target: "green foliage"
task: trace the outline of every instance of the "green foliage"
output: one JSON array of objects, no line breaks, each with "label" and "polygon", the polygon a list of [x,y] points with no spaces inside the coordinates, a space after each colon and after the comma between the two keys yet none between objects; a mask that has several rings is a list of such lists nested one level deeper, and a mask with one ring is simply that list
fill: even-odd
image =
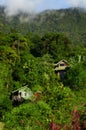
[{"label": "green foliage", "polygon": [[6,114],[5,120],[6,124],[5,129],[11,129],[9,130],[14,129],[12,130],[17,129],[15,130],[20,129],[25,129],[30,128],[32,130],[32,129],[39,130],[37,129],[41,130],[46,129],[47,124],[48,126],[49,120],[49,119],[52,113],[51,109],[47,104],[42,101],[40,101],[36,104],[27,102],[29,103],[27,104],[21,105],[17,108],[14,108],[11,112],[11,114],[9,113]]},{"label": "green foliage", "polygon": [[2,120],[5,113],[7,111],[11,109],[11,102],[9,98],[9,93],[11,90],[10,84],[12,79],[11,76],[11,71],[9,72],[10,67],[9,66],[9,65],[2,62],[1,64],[0,62],[0,71],[1,69],[0,74],[0,120]]},{"label": "green foliage", "polygon": [[[53,121],[52,116],[55,117],[54,121],[63,127],[66,125],[71,123],[71,113],[75,106],[77,106],[83,117],[81,121],[83,123],[85,115],[82,111],[83,109],[82,104],[84,104],[86,99],[86,88],[85,90],[86,84],[86,73],[85,75],[86,67],[86,49],[85,45],[79,45],[78,43],[76,47],[70,40],[73,37],[74,41],[79,41],[78,33],[74,38],[72,35],[73,31],[69,27],[70,23],[73,28],[74,32],[74,36],[76,34],[78,29],[75,30],[75,26],[77,22],[75,16],[73,17],[73,21],[70,22],[66,17],[73,13],[77,15],[77,20],[79,20],[79,15],[77,11],[71,12],[71,10],[66,10],[64,16],[64,23],[69,31],[65,32],[65,28],[63,24],[58,20],[59,24],[58,24],[55,21],[52,28],[50,20],[53,22],[51,17],[51,13],[49,14],[45,12],[46,16],[43,17],[48,19],[46,21],[40,28],[41,23],[37,27],[36,34],[24,32],[26,29],[27,23],[19,25],[18,16],[17,16],[16,20],[12,21],[10,25],[6,25],[2,32],[3,25],[0,21],[0,31],[1,29],[0,36],[0,120],[5,123],[5,130],[49,130],[49,124]],[[27,100],[21,104],[17,107],[13,107],[11,103],[10,96],[11,92],[25,85],[26,85],[33,91],[34,97],[36,92],[40,92],[39,99],[32,100],[32,102]],[[62,59],[68,60],[70,67],[65,76],[64,80],[59,80],[59,77],[55,74],[54,69],[54,62],[57,62]],[[58,11],[51,11],[55,17],[59,18],[62,12]],[[61,31],[62,27],[65,34],[57,33],[56,30],[58,30],[58,25],[59,25],[59,30]],[[85,39],[85,33],[82,37],[81,44],[83,44]],[[32,28],[27,29],[35,30],[35,26],[33,29],[31,23],[27,25]],[[46,32],[45,25],[47,29],[51,29],[44,35],[43,32]],[[42,35],[37,35],[43,27]],[[15,26],[18,31],[12,29],[8,29]],[[23,33],[28,35],[23,35],[19,33],[20,29]],[[70,33],[71,38],[67,37],[68,32]],[[1,20],[5,16],[0,15]],[[48,33],[51,32],[54,27],[54,33]],[[39,19],[42,17],[39,15]],[[82,13],[82,14],[84,18],[84,14]],[[20,28],[21,26],[25,28]],[[18,22],[18,26],[16,25]],[[79,26],[80,28],[83,26]],[[10,23],[10,21],[7,22]],[[36,20],[35,23],[36,25]],[[34,27],[34,22],[33,25]]]},{"label": "green foliage", "polygon": [[86,85],[86,80],[85,82],[86,77],[85,70],[86,72],[86,67],[81,63],[80,63],[76,64],[76,65],[71,67],[66,76],[67,76],[66,78],[67,80],[63,81],[67,83],[65,84],[67,84],[73,89],[77,89],[75,90],[79,89],[78,90],[85,87]]},{"label": "green foliage", "polygon": [[[37,36],[33,36],[35,37],[32,42],[34,43],[33,47],[31,47],[31,52],[35,57],[39,57],[45,55],[43,54],[48,54],[52,56],[53,58],[53,59],[57,60],[57,59],[59,60],[66,57],[70,57],[70,56],[72,52],[72,45],[70,41],[65,35],[56,33],[49,33],[47,34],[46,34],[38,39],[38,38]],[[70,53],[67,52],[69,51]]]},{"label": "green foliage", "polygon": [[19,32],[23,34],[33,33],[37,35],[37,34],[42,35],[49,32],[57,32],[66,34],[71,40],[74,44],[86,44],[86,22],[85,24],[86,18],[86,13],[84,10],[77,8],[71,9],[54,10],[47,10],[36,15],[35,18],[27,20],[27,22],[21,22],[20,18],[22,17],[26,18],[27,14],[20,14],[11,18],[6,17],[6,15],[4,13],[4,8],[0,7],[0,31],[8,33],[9,32]]}]

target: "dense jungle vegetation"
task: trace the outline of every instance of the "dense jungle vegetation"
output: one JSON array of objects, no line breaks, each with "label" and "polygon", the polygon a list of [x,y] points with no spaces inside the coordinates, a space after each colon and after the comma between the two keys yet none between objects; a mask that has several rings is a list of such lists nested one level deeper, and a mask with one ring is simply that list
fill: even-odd
[{"label": "dense jungle vegetation", "polygon": [[[79,26],[74,24],[74,29],[79,27],[79,30],[72,32],[75,36],[72,41],[68,33],[68,36],[65,31],[61,32],[51,30],[50,32],[41,30],[41,32],[37,30],[36,34],[35,23],[33,27],[33,31],[28,30],[24,30],[26,25],[24,25],[25,23],[21,26],[18,21],[9,21],[5,18],[2,7],[0,13],[0,120],[4,125],[4,130],[70,130],[86,130],[86,41],[85,37],[86,29],[86,25],[84,24],[86,20],[86,14],[81,11],[79,14],[80,17],[84,17],[82,18]],[[10,97],[11,92],[25,85],[26,85],[34,92],[38,91],[42,91],[38,100],[36,99],[32,101],[26,101],[15,107],[12,104]],[[70,68],[65,75],[64,79],[62,81],[55,73],[54,69],[53,64],[61,60],[64,59],[68,61]],[[46,29],[45,23],[40,25],[45,29],[48,30],[48,24]],[[46,24],[52,17],[53,11],[50,18],[50,12]],[[57,28],[57,24],[51,24]],[[58,14],[56,10],[56,18]],[[66,28],[65,26],[63,27],[60,28]],[[72,18],[72,15],[69,16]],[[73,17],[76,19],[76,16]],[[66,13],[70,13],[70,11]],[[66,22],[65,20],[64,18],[64,22]],[[76,32],[78,32],[76,36]],[[75,41],[77,42],[75,45]],[[73,12],[76,13],[77,11]],[[82,40],[81,38],[82,35]]]},{"label": "dense jungle vegetation", "polygon": [[0,8],[0,30],[3,31],[10,32],[10,30],[15,30],[20,33],[25,34],[29,32],[33,32],[31,33],[42,35],[46,33],[47,32],[56,32],[63,33],[70,38],[73,43],[76,44],[86,44],[86,11],[80,8],[73,8],[57,10],[46,10],[43,12],[33,15],[33,16],[29,14],[21,14],[21,13],[18,15],[10,17],[7,17],[5,13],[4,12],[4,7]]}]

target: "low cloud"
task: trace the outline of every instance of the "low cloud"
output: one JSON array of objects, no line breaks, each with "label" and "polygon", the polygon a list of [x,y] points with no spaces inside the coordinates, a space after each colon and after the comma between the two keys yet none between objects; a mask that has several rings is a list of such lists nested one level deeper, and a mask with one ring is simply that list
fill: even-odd
[{"label": "low cloud", "polygon": [[86,0],[68,0],[67,3],[71,5],[73,7],[78,7],[85,8],[86,10]]},{"label": "low cloud", "polygon": [[[0,5],[5,5],[6,9],[5,7],[5,12],[7,15],[8,16],[13,16],[19,14],[20,12],[29,14],[33,14],[40,9],[41,10],[42,8],[42,11],[45,6],[48,10],[48,6],[51,2],[44,0],[0,0]],[[62,0],[66,2],[64,3],[67,4],[72,7],[81,7],[86,9],[86,0]],[[54,1],[52,0],[53,1],[52,8],[55,8],[53,7],[54,5]],[[57,0],[57,4],[59,5],[59,0]]]},{"label": "low cloud", "polygon": [[31,13],[35,12],[36,7],[39,5],[42,0],[6,0],[6,4],[5,13],[9,16],[15,15],[21,12],[26,13]]}]

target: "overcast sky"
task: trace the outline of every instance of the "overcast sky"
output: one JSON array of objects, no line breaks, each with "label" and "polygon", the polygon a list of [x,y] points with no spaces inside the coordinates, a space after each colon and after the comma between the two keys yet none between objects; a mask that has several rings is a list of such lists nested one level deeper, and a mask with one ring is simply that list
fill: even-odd
[{"label": "overcast sky", "polygon": [[0,5],[5,5],[6,7],[6,8],[5,12],[10,15],[14,15],[19,13],[19,11],[24,12],[28,12],[26,13],[30,12],[34,12],[32,11],[36,12],[41,11],[48,9],[59,9],[71,7],[82,7],[86,9],[86,0],[0,0]]}]

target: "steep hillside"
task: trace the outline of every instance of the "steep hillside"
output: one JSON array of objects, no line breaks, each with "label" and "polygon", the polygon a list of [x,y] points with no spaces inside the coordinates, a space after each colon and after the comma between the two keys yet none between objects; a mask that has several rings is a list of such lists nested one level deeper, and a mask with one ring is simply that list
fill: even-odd
[{"label": "steep hillside", "polygon": [[[86,49],[85,39],[86,27],[85,23],[86,19],[86,15],[85,13],[75,9],[74,10],[70,9],[66,10],[57,10],[45,11],[35,16],[29,15],[29,20],[26,14],[20,14],[14,17],[7,17],[4,13],[4,8],[1,8],[0,11],[0,130],[3,128],[3,130],[50,130],[54,129],[63,130],[86,130]],[[73,44],[70,39],[66,35],[70,36],[70,37],[77,45]],[[81,41],[85,46],[78,45]],[[57,32],[63,32],[64,34]]]},{"label": "steep hillside", "polygon": [[[75,44],[80,43],[86,44],[86,12],[85,12],[81,9],[71,9],[73,8],[68,9],[56,10],[47,10],[38,14],[34,17],[31,18],[33,19],[27,19],[26,14],[20,14],[14,17],[9,18],[8,19],[4,13],[4,8],[0,8],[0,30],[3,31],[9,32],[10,30],[12,31],[16,30],[17,31],[25,34],[31,32],[41,34],[41,35],[47,32],[61,32],[66,34]],[[20,22],[21,20],[22,19],[27,22]]]},{"label": "steep hillside", "polygon": [[73,42],[78,43],[76,42],[82,43],[86,43],[86,39],[85,41],[86,37],[86,13],[83,11],[79,9],[67,9],[63,10],[54,10],[48,11],[50,10],[43,12],[37,16],[33,23],[33,26],[35,23],[34,29],[35,27],[35,31],[44,33],[44,32],[48,31],[46,32],[60,32],[64,33],[70,37]]}]

